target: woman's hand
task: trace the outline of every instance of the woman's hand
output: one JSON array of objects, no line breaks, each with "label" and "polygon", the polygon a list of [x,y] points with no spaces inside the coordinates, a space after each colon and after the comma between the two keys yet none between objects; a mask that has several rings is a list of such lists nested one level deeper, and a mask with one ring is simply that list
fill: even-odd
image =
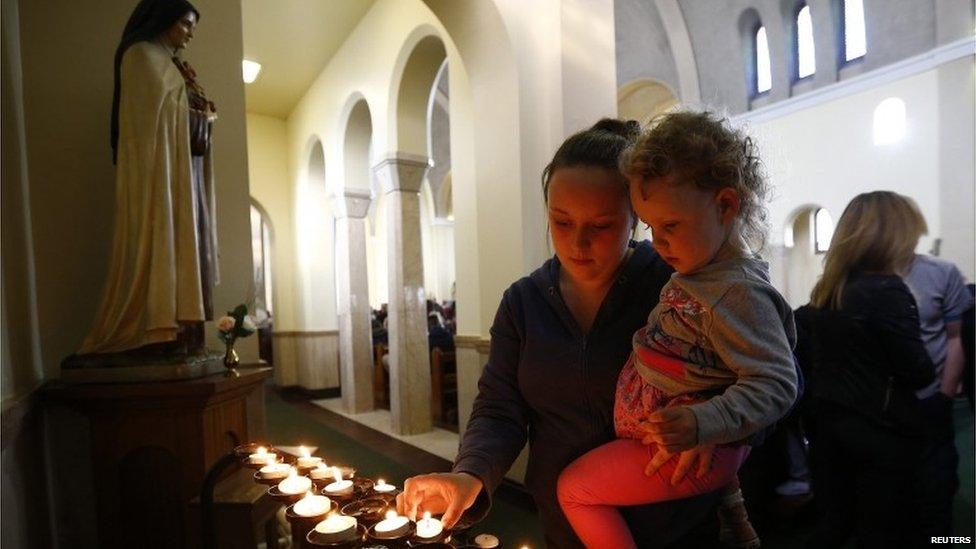
[{"label": "woman's hand", "polygon": [[697,420],[695,414],[687,407],[681,406],[670,408],[663,408],[651,414],[643,425],[647,433],[643,439],[643,444],[657,443],[661,448],[673,454],[682,451],[690,449],[696,446],[698,442],[697,427]]},{"label": "woman's hand", "polygon": [[446,528],[452,528],[464,511],[474,503],[483,487],[481,480],[467,473],[433,473],[413,477],[405,480],[403,492],[397,496],[397,512],[414,520],[425,511],[435,514],[443,514],[441,520]]},{"label": "woman's hand", "polygon": [[[682,481],[691,468],[698,464],[696,475],[699,479],[706,474],[710,468],[715,445],[710,444],[694,448],[681,452],[671,480],[673,487]],[[659,448],[645,469],[645,474],[650,477],[662,466],[673,458],[675,454],[670,452],[663,448]]]}]

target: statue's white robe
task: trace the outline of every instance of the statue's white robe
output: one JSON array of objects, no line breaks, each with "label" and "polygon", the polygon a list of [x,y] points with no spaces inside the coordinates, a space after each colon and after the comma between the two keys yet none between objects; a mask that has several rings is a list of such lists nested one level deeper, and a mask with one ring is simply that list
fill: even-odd
[{"label": "statue's white robe", "polygon": [[207,154],[203,171],[205,197],[193,192],[189,138],[188,101],[183,77],[171,59],[171,52],[157,42],[139,42],[129,47],[122,58],[116,184],[116,215],[110,266],[104,296],[91,331],[79,350],[81,354],[117,352],[176,339],[180,322],[204,321],[197,223],[197,200],[206,200],[211,214],[209,230],[215,243],[215,203],[211,156]]}]

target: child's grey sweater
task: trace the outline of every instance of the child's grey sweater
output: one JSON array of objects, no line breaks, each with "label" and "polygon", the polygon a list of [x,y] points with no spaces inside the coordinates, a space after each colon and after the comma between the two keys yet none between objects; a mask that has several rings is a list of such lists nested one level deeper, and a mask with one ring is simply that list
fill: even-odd
[{"label": "child's grey sweater", "polygon": [[[695,392],[718,392],[717,396],[690,406],[698,421],[698,444],[723,443],[741,440],[778,420],[787,412],[797,396],[797,378],[792,350],[796,341],[796,331],[790,306],[769,282],[768,264],[753,256],[718,261],[688,275],[675,273],[662,290],[659,304],[651,311],[647,327],[634,335],[635,367],[645,382],[673,395]],[[663,361],[641,360],[640,345],[679,360]]]}]

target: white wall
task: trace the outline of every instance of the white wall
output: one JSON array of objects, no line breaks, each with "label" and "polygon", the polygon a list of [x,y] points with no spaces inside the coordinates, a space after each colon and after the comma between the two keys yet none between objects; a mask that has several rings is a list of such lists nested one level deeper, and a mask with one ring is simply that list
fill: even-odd
[{"label": "white wall", "polygon": [[[882,189],[895,191],[914,198],[929,223],[929,236],[922,239],[918,250],[927,252],[934,238],[943,237],[943,257],[958,264],[968,278],[973,278],[973,157],[972,56],[954,63],[768,120],[750,124],[748,116],[740,118],[757,138],[775,190],[770,210],[771,243],[781,245],[783,229],[789,216],[804,204],[819,204],[828,209],[836,221],[850,199],[859,193]],[[873,114],[878,103],[889,97],[900,97],[906,104],[907,129],[904,139],[891,145],[873,145]],[[942,148],[958,141],[963,144],[949,153],[943,152]]]},{"label": "white wall", "polygon": [[251,196],[262,206],[268,215],[273,234],[272,251],[273,296],[275,305],[275,330],[296,330],[298,325],[295,315],[295,273],[293,200],[287,155],[286,125],[284,120],[267,115],[247,114],[248,166]]}]

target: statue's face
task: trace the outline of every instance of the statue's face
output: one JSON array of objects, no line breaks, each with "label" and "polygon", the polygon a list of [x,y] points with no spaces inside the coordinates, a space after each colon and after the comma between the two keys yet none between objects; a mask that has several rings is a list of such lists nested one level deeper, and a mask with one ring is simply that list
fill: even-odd
[{"label": "statue's face", "polygon": [[169,45],[175,49],[181,49],[185,48],[193,36],[193,32],[197,22],[197,15],[192,11],[188,11],[172,26],[163,34],[163,40]]}]

